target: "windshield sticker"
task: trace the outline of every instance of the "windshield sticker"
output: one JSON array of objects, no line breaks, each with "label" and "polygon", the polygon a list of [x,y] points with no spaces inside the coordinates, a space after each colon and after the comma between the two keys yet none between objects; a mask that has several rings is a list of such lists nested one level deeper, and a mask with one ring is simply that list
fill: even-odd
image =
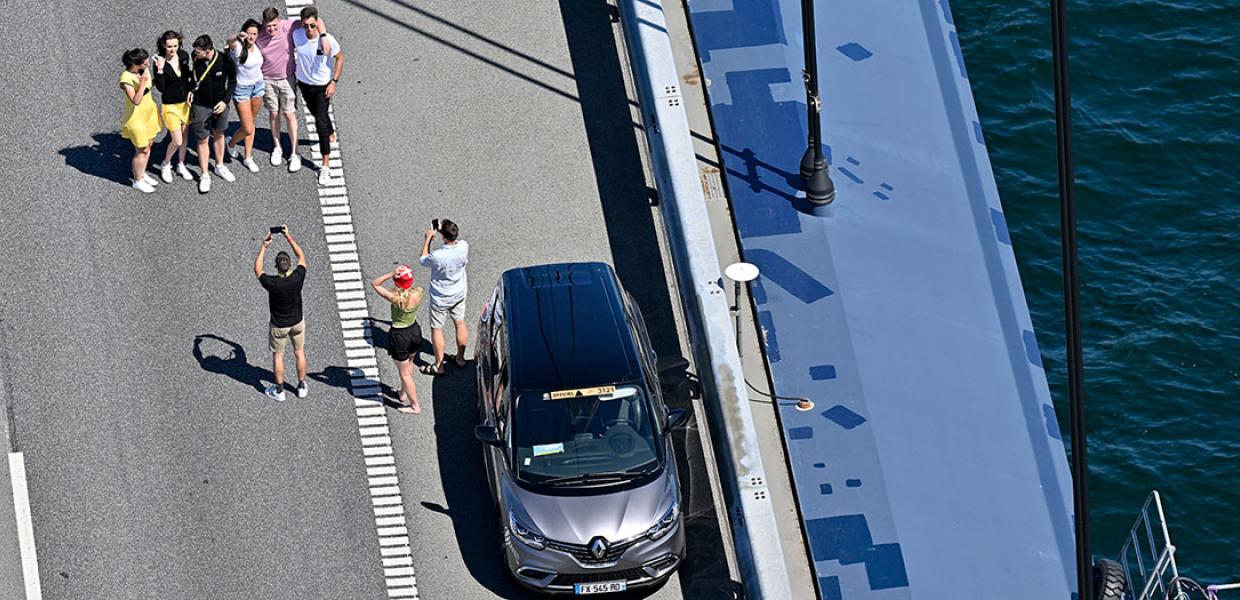
[{"label": "windshield sticker", "polygon": [[607,394],[614,394],[616,390],[616,386],[600,386],[598,387],[584,388],[576,389],[553,391],[546,395],[544,399],[556,400],[590,396],[599,396]]},{"label": "windshield sticker", "polygon": [[533,453],[535,457],[563,453],[564,451],[564,443],[555,443],[553,444],[533,445]]},{"label": "windshield sticker", "polygon": [[523,462],[524,467],[525,466],[529,466],[531,463],[531,459],[530,457],[526,457]]},{"label": "windshield sticker", "polygon": [[599,401],[607,401],[631,397],[636,395],[638,390],[632,387],[625,387],[627,388],[622,388],[609,394],[603,394],[599,396]]}]

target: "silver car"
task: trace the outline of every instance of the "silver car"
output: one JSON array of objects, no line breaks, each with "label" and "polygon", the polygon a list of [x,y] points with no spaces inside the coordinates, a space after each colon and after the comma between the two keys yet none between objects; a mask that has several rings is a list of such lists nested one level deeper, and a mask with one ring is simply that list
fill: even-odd
[{"label": "silver car", "polygon": [[640,312],[620,285],[611,267],[601,263],[572,263],[512,269],[504,274],[484,309],[478,331],[479,424],[475,434],[483,442],[490,487],[499,508],[506,564],[513,577],[526,587],[545,592],[579,594],[615,592],[656,584],[668,577],[684,559],[685,545],[680,485],[669,431],[687,420],[687,412],[666,410],[655,366],[655,359]]}]

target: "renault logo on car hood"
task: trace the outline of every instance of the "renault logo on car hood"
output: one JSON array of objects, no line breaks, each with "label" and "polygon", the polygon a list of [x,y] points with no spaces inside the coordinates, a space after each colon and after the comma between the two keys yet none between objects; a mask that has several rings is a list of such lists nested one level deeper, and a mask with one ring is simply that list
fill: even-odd
[{"label": "renault logo on car hood", "polygon": [[599,537],[595,537],[589,544],[588,548],[592,556],[596,559],[602,559],[606,555],[609,545],[605,538]]}]

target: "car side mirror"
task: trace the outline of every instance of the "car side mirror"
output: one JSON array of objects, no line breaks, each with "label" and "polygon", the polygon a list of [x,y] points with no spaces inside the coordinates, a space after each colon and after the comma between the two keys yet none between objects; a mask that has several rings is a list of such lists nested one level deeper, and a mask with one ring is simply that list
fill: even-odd
[{"label": "car side mirror", "polygon": [[499,438],[497,430],[494,426],[488,425],[478,425],[475,429],[475,437],[480,441],[486,444],[498,447],[503,444]]},{"label": "car side mirror", "polygon": [[669,411],[668,416],[668,429],[674,429],[679,428],[688,423],[690,415],[689,411],[685,409],[674,409]]}]

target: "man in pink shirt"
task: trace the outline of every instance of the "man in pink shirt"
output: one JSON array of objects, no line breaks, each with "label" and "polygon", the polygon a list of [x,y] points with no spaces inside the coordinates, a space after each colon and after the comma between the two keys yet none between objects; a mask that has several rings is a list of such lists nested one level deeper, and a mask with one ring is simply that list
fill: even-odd
[{"label": "man in pink shirt", "polygon": [[262,14],[263,25],[256,42],[264,57],[262,68],[265,85],[264,102],[269,114],[269,120],[274,142],[274,148],[270,159],[273,166],[279,166],[283,159],[280,135],[281,131],[280,116],[284,118],[290,138],[291,152],[288,164],[288,172],[297,172],[301,167],[301,160],[296,150],[298,135],[295,91],[290,79],[294,73],[294,64],[291,40],[292,29],[302,26],[299,19],[281,18],[279,10],[274,7],[267,7]]}]

